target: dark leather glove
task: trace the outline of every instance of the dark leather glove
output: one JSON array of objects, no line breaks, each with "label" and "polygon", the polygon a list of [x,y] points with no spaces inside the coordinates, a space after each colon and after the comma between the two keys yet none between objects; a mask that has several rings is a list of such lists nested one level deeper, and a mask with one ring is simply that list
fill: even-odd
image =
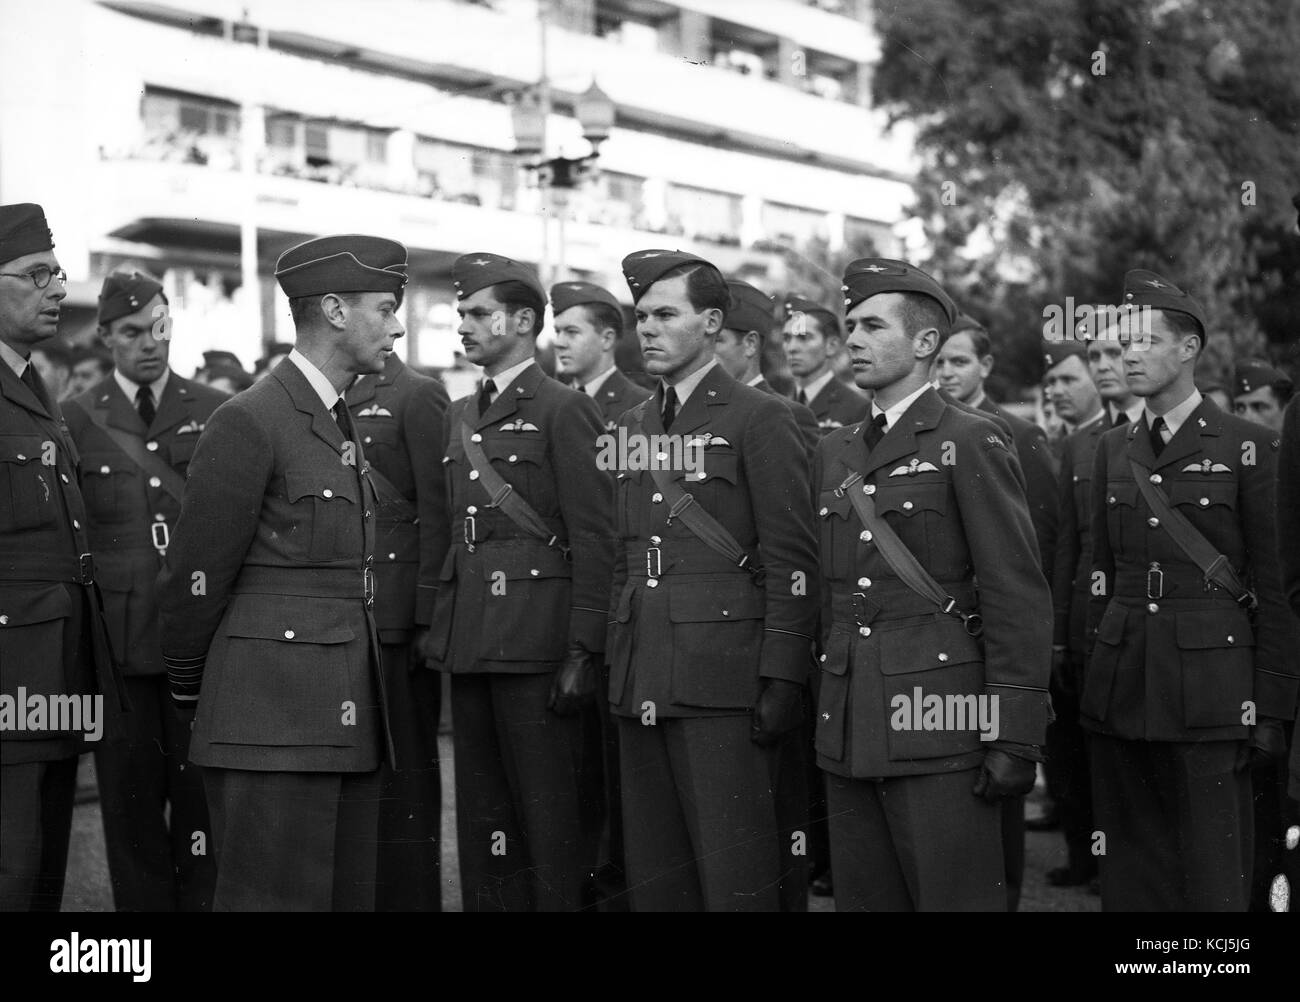
[{"label": "dark leather glove", "polygon": [[1261,717],[1251,729],[1249,738],[1240,744],[1234,766],[1234,771],[1240,771],[1248,767],[1253,768],[1266,767],[1285,759],[1288,753],[1284,722],[1275,718]]},{"label": "dark leather glove", "polygon": [[563,661],[554,674],[546,708],[561,717],[571,716],[594,702],[599,674],[597,664],[598,655],[592,654],[579,645],[571,643]]},{"label": "dark leather glove", "polygon": [[803,718],[803,687],[796,683],[780,679],[765,680],[764,687],[754,708],[751,730],[751,740],[763,747],[768,747],[777,743],[783,736],[799,726]]},{"label": "dark leather glove", "polygon": [[1026,795],[1033,788],[1036,776],[1036,767],[1033,761],[1019,757],[1001,749],[993,748],[987,751],[972,791],[974,795],[981,797],[990,803],[996,803],[1000,798]]}]

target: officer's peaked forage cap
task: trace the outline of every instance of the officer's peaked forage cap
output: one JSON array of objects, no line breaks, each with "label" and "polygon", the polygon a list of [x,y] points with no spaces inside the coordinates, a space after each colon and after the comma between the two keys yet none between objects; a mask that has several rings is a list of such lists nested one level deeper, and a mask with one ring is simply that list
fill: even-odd
[{"label": "officer's peaked forage cap", "polygon": [[950,325],[955,321],[958,312],[954,301],[929,274],[903,261],[881,258],[864,258],[853,261],[846,269],[842,286],[845,310],[851,310],[859,304],[877,294],[895,292],[907,292],[925,295],[937,301],[943,309]]},{"label": "officer's peaked forage cap", "polygon": [[513,281],[522,283],[533,289],[545,303],[547,295],[535,271],[527,265],[499,255],[484,252],[462,255],[452,265],[452,276],[457,298],[462,300],[482,289],[499,284]]},{"label": "officer's peaked forage cap", "polygon": [[407,248],[399,242],[381,237],[359,234],[340,234],[314,238],[285,251],[277,261],[275,277],[288,298],[350,292],[394,292],[400,298],[407,281]]},{"label": "officer's peaked forage cap", "polygon": [[1079,340],[1069,339],[1065,340],[1050,340],[1042,343],[1044,372],[1051,369],[1072,357],[1077,357],[1086,362],[1086,343]]},{"label": "officer's peaked forage cap", "polygon": [[790,294],[785,297],[783,303],[784,309],[787,317],[797,313],[807,313],[817,311],[838,315],[838,309],[797,295]]},{"label": "officer's peaked forage cap", "polygon": [[1155,309],[1184,313],[1197,321],[1203,332],[1207,329],[1205,315],[1200,303],[1175,285],[1154,272],[1143,269],[1133,269],[1126,273],[1124,283],[1123,305],[1135,308],[1147,307]]},{"label": "officer's peaked forage cap", "polygon": [[0,264],[31,254],[52,250],[55,245],[41,205],[33,203],[17,203],[8,205],[0,205]]},{"label": "officer's peaked forage cap", "polygon": [[724,322],[726,328],[743,332],[755,331],[766,337],[773,327],[774,321],[774,300],[750,283],[730,279],[727,283],[730,297],[730,303]]},{"label": "officer's peaked forage cap", "polygon": [[622,262],[622,269],[634,302],[638,302],[654,283],[674,269],[687,264],[698,264],[713,267],[712,263],[695,255],[679,251],[660,249],[648,249],[635,252],[624,258]]},{"label": "officer's peaked forage cap", "polygon": [[163,285],[150,275],[137,271],[127,273],[113,273],[105,278],[98,301],[98,323],[106,324],[133,313],[147,305],[151,299],[163,291]]},{"label": "officer's peaked forage cap", "polygon": [[1264,360],[1248,360],[1238,365],[1235,371],[1233,385],[1235,395],[1244,395],[1264,387],[1284,387],[1292,384],[1288,376]]},{"label": "officer's peaked forage cap", "polygon": [[555,316],[557,316],[576,305],[601,304],[610,306],[617,310],[621,310],[621,306],[615,296],[603,287],[587,282],[574,281],[558,283],[551,287],[550,298]]}]

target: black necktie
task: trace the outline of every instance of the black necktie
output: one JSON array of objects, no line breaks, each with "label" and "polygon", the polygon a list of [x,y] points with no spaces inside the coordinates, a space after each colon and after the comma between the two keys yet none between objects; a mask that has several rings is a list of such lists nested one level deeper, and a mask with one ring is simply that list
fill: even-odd
[{"label": "black necktie", "polygon": [[574,388],[580,393],[587,395],[588,392],[583,384],[579,383],[575,383]]},{"label": "black necktie", "polygon": [[46,410],[50,411],[49,400],[44,389],[43,383],[36,372],[34,364],[29,361],[20,378],[27,386]]},{"label": "black necktie", "polygon": [[677,397],[675,390],[672,386],[666,386],[664,396],[664,404],[662,416],[662,421],[665,432],[669,430],[675,418],[677,411]]},{"label": "black necktie", "polygon": [[1127,424],[1129,419],[1127,413],[1119,409],[1115,414],[1113,423],[1113,427],[1119,427]]},{"label": "black necktie", "polygon": [[864,428],[864,438],[869,450],[873,450],[885,435],[887,420],[885,413],[880,411]]},{"label": "black necktie", "polygon": [[482,384],[478,397],[478,411],[480,417],[485,414],[492,402],[492,395],[496,389],[494,381],[489,377]]},{"label": "black necktie", "polygon": [[332,414],[346,441],[355,441],[350,413],[343,397],[339,397],[332,409]]},{"label": "black necktie", "polygon": [[139,415],[147,428],[151,425],[156,415],[156,411],[150,386],[138,386],[136,397],[136,405]]},{"label": "black necktie", "polygon": [[1163,417],[1156,417],[1150,426],[1150,439],[1152,448],[1154,455],[1158,457],[1166,446],[1162,435],[1162,430],[1166,424]]},{"label": "black necktie", "polygon": [[796,402],[806,406],[808,403],[808,397],[803,387],[800,387],[796,397]]}]

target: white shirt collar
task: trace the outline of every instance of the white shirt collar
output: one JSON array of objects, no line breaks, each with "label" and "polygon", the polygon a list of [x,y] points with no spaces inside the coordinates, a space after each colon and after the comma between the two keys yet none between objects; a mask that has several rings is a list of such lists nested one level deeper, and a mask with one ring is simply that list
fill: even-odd
[{"label": "white shirt collar", "polygon": [[678,403],[678,412],[685,405],[692,393],[698,386],[705,376],[718,364],[716,358],[711,358],[705,365],[679,381],[674,386]]},{"label": "white shirt collar", "polygon": [[[886,415],[885,432],[893,427],[913,403],[925,392],[932,389],[931,383],[926,382],[919,387],[906,397],[882,412]],[[873,400],[871,407],[872,418],[882,411]]]},{"label": "white shirt collar", "polygon": [[319,397],[327,411],[332,411],[335,404],[340,399],[340,395],[320,370],[295,347],[288,355],[288,359],[294,362],[306,378]]},{"label": "white shirt collar", "polygon": [[753,386],[757,386],[765,379],[761,372],[747,381],[746,385]]},{"label": "white shirt collar", "polygon": [[[1125,415],[1130,423],[1136,423],[1142,413],[1144,406],[1144,400],[1138,399],[1127,409],[1122,411]],[[1108,403],[1105,409],[1110,419],[1112,424],[1114,424],[1115,419],[1121,411],[1120,408],[1115,407]]]},{"label": "white shirt collar", "polygon": [[810,403],[818,396],[834,377],[834,373],[832,369],[828,368],[821,376],[809,383],[801,386],[805,394],[807,399]]},{"label": "white shirt collar", "polygon": [[1107,408],[1102,408],[1090,418],[1082,422],[1075,426],[1074,431],[1079,432],[1100,421],[1105,417],[1110,417],[1113,425],[1113,415],[1110,414]]},{"label": "white shirt collar", "polygon": [[[1185,400],[1169,410],[1163,416],[1168,435],[1166,441],[1171,440],[1185,421],[1202,401],[1202,396],[1199,390],[1194,389]],[[1156,416],[1144,405],[1144,410],[1149,429]]]},{"label": "white shirt collar", "polygon": [[[116,382],[133,406],[136,402],[136,395],[140,385],[124,376],[118,369],[114,368],[113,373]],[[162,375],[148,385],[155,405],[160,404],[163,392],[170,372],[169,368],[164,368]]]},{"label": "white shirt collar", "polygon": [[492,377],[488,377],[485,372],[483,379],[491,378],[494,382],[496,398],[504,393],[510,386],[528,367],[534,363],[534,359],[530,357]]},{"label": "white shirt collar", "polygon": [[3,341],[0,341],[0,355],[11,368],[20,379],[30,363],[29,359],[24,358]]},{"label": "white shirt collar", "polygon": [[610,367],[587,383],[581,384],[587,394],[594,397],[601,387],[609,378],[614,372],[616,367],[612,365]]}]

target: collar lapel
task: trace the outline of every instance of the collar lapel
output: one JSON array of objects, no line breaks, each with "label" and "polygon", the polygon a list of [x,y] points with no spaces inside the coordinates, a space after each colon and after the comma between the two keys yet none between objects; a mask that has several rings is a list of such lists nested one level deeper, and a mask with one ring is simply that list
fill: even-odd
[{"label": "collar lapel", "polygon": [[110,374],[100,385],[104,390],[97,395],[97,405],[107,409],[107,423],[111,426],[127,432],[138,437],[143,437],[148,433],[148,429],[141,418],[133,403],[119,385],[114,375]]},{"label": "collar lapel", "polygon": [[[538,365],[533,362],[521,372],[511,385],[497,395],[485,414],[478,416],[475,425],[475,430],[481,430],[489,425],[503,423],[516,412],[520,400],[532,398],[544,375]],[[477,391],[473,408],[477,408]]]},{"label": "collar lapel", "polygon": [[1190,456],[1199,456],[1202,450],[1202,435],[1219,435],[1219,421],[1210,422],[1215,415],[1207,411],[1206,400],[1202,400],[1201,404],[1188,416],[1156,460],[1158,467],[1162,468],[1184,461]]},{"label": "collar lapel", "polygon": [[1149,469],[1153,469],[1159,465],[1152,451],[1145,414],[1141,414],[1137,422],[1131,422],[1129,426],[1124,432],[1127,441],[1129,458]]},{"label": "collar lapel", "polygon": [[344,441],[344,436],[333,416],[325,407],[319,396],[295,363],[287,361],[276,366],[269,378],[275,378],[285,389],[297,410],[310,417],[312,433],[337,451],[341,451]]},{"label": "collar lapel", "polygon": [[53,417],[40,400],[22,380],[13,371],[6,362],[0,361],[0,388],[5,396],[17,405],[27,410],[52,420]]},{"label": "collar lapel", "polygon": [[[870,473],[883,466],[914,453],[917,449],[916,436],[919,431],[928,430],[936,427],[946,405],[932,389],[927,389],[888,430],[875,449],[868,454],[865,473]],[[861,426],[865,429],[867,421]]]},{"label": "collar lapel", "polygon": [[675,419],[670,433],[686,435],[709,423],[709,407],[725,403],[730,395],[726,382],[731,380],[716,363],[695,388]]},{"label": "collar lapel", "polygon": [[178,384],[177,375],[173,372],[169,376],[153,421],[148,430],[151,436],[155,436],[176,426],[189,418],[189,392]]}]

